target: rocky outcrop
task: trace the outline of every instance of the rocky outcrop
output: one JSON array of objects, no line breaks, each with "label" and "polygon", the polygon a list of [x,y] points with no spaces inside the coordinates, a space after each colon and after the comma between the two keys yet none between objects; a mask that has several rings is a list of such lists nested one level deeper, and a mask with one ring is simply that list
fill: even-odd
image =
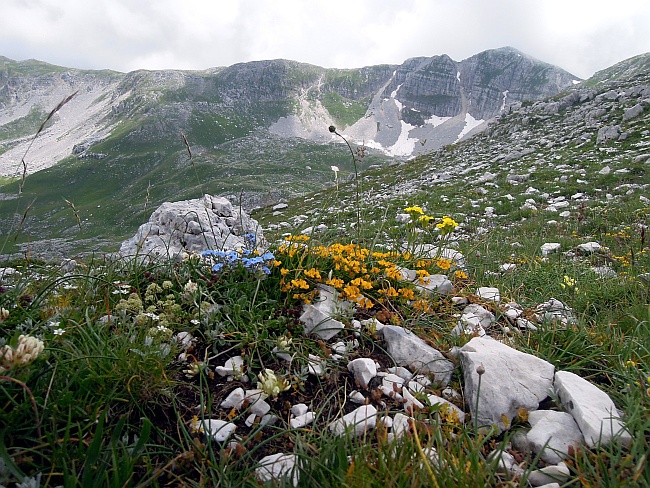
[{"label": "rocky outcrop", "polygon": [[140,226],[134,237],[123,242],[118,253],[123,257],[135,256],[152,259],[161,258],[178,258],[184,253],[196,253],[206,250],[252,249],[254,247],[263,247],[265,242],[262,231],[256,220],[252,219],[242,210],[233,206],[227,199],[204,194],[203,198],[172,203],[166,202],[153,212],[148,222]]}]

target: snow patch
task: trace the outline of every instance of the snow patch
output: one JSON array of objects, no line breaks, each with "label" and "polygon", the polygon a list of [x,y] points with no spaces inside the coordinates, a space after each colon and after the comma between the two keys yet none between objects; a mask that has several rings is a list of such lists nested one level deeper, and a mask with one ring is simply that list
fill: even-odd
[{"label": "snow patch", "polygon": [[459,134],[455,142],[455,143],[459,141],[468,133],[473,129],[483,123],[485,121],[482,119],[475,119],[471,114],[467,113],[465,117],[465,126]]},{"label": "snow patch", "polygon": [[409,132],[416,127],[403,121],[401,121],[401,131],[397,141],[391,146],[387,150],[390,156],[407,156],[412,154],[414,150],[416,142],[418,142],[418,139],[409,137]]},{"label": "snow patch", "polygon": [[459,82],[461,81],[460,78],[461,73],[458,70],[456,77],[457,81]]},{"label": "snow patch", "polygon": [[402,85],[403,84],[399,84],[395,90],[391,92],[390,98],[396,99],[397,94],[400,89]]},{"label": "snow patch", "polygon": [[442,117],[434,115],[433,114],[430,118],[425,121],[425,123],[433,126],[434,127],[441,125],[445,122],[451,118],[452,117]]},{"label": "snow patch", "polygon": [[577,85],[575,84],[579,84],[582,82],[578,80],[572,80],[572,84]]}]

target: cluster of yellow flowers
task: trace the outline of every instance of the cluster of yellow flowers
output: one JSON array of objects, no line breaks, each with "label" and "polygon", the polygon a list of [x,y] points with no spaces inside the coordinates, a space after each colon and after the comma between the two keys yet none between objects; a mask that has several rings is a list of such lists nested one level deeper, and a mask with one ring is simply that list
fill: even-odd
[{"label": "cluster of yellow flowers", "polygon": [[376,303],[384,303],[389,300],[412,301],[418,299],[415,284],[404,281],[405,277],[397,262],[416,266],[416,276],[423,282],[424,277],[437,272],[449,270],[454,262],[443,258],[414,260],[410,252],[377,252],[352,244],[335,243],[328,246],[308,244],[309,236],[289,236],[279,248],[276,254],[278,258],[274,264],[280,269],[281,279],[280,284],[281,290],[295,299],[310,303],[318,295],[317,284],[323,284],[331,286],[337,290],[341,298],[349,300],[364,308],[371,308]]},{"label": "cluster of yellow flowers", "polygon": [[[426,215],[420,206],[411,206],[405,208],[404,211],[411,215],[412,220],[425,226],[429,225],[430,221],[438,220],[434,217]],[[443,216],[435,227],[441,231],[442,236],[446,236],[455,230],[460,225],[448,216]]]}]

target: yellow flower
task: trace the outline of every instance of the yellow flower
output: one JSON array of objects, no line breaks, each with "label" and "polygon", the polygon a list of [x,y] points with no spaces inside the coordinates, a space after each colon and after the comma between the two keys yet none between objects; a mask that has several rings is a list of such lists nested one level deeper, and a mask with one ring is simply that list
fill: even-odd
[{"label": "yellow flower", "polygon": [[398,291],[399,293],[404,299],[409,300],[413,300],[415,299],[415,295],[412,289],[406,288],[400,288]]},{"label": "yellow flower", "polygon": [[320,272],[316,269],[314,268],[310,268],[312,269],[306,270],[304,271],[304,275],[310,278],[320,280],[321,278]]},{"label": "yellow flower", "polygon": [[309,286],[307,282],[303,279],[295,279],[290,281],[293,288],[309,289]]},{"label": "yellow flower", "polygon": [[402,275],[400,271],[395,267],[389,267],[391,268],[386,268],[385,272],[387,277],[393,279],[397,280],[401,280],[402,279]]},{"label": "yellow flower", "polygon": [[443,236],[449,234],[458,227],[458,223],[448,216],[444,216],[440,222],[436,226],[441,232]]},{"label": "yellow flower", "polygon": [[334,287],[335,288],[339,289],[343,288],[344,284],[344,282],[342,279],[334,277],[334,278],[329,279],[325,282],[326,284]]},{"label": "yellow flower", "polygon": [[413,207],[408,207],[404,209],[405,212],[413,214],[417,214],[424,215],[424,212],[422,208],[418,206],[411,206]]},{"label": "yellow flower", "polygon": [[289,270],[285,268],[281,268],[280,271],[280,272],[282,276],[286,276],[290,271]]},{"label": "yellow flower", "polygon": [[440,258],[436,260],[436,265],[442,270],[446,270],[450,269],[452,262],[451,260],[443,258]]},{"label": "yellow flower", "polygon": [[468,277],[467,273],[461,270],[456,270],[454,274],[455,274],[456,278],[461,279],[467,279]]},{"label": "yellow flower", "polygon": [[434,217],[426,215],[421,215],[417,220],[423,224],[428,225],[432,219],[433,221],[434,219]]}]

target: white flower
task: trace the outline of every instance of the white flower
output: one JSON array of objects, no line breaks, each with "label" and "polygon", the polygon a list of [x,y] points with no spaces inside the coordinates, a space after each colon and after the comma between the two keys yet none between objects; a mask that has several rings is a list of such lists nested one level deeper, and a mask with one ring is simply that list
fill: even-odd
[{"label": "white flower", "polygon": [[339,166],[332,165],[331,168],[333,172],[334,170],[335,174],[339,172],[340,171],[338,167]]},{"label": "white flower", "polygon": [[277,377],[272,369],[266,369],[258,374],[259,381],[257,384],[257,388],[263,391],[274,399],[283,391],[289,390],[290,386],[286,379]]},{"label": "white flower", "polygon": [[193,282],[190,280],[185,284],[184,288],[184,292],[189,294],[193,294],[198,290],[198,286],[197,283]]},{"label": "white flower", "polygon": [[4,308],[0,308],[0,321],[4,320],[9,317],[10,311]]},{"label": "white flower", "polygon": [[64,334],[65,333],[65,329],[61,328],[58,328],[53,331],[53,332],[55,336],[59,336]]},{"label": "white flower", "polygon": [[35,337],[20,335],[18,339],[18,343],[15,349],[8,345],[3,346],[0,350],[0,374],[14,366],[25,366],[34,361],[43,350],[44,346],[43,342]]}]

